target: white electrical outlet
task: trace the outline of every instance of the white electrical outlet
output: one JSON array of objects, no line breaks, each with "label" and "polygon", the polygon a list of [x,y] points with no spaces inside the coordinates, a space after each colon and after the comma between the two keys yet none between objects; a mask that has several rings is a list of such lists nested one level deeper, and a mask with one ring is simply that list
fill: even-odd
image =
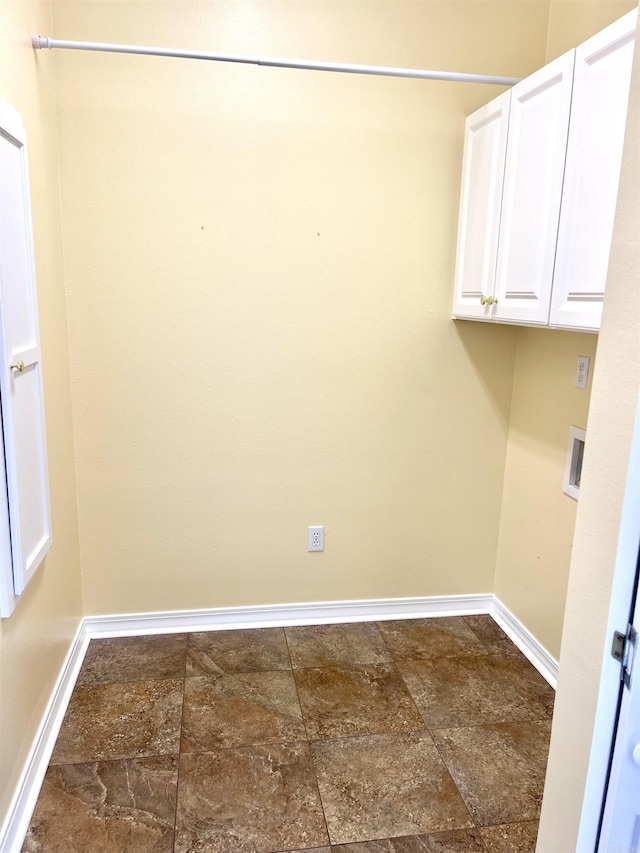
[{"label": "white electrical outlet", "polygon": [[585,356],[578,356],[575,380],[574,384],[576,388],[584,390],[586,389],[588,381],[590,358]]},{"label": "white electrical outlet", "polygon": [[308,526],[308,552],[317,551],[324,551],[324,526]]}]

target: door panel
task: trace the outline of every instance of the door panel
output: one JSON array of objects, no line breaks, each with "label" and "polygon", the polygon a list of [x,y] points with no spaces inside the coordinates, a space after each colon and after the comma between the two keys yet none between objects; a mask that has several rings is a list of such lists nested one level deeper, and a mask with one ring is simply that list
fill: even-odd
[{"label": "door panel", "polygon": [[490,319],[492,307],[481,303],[481,296],[493,296],[495,276],[498,238],[509,112],[510,92],[505,92],[467,118],[465,125],[465,135],[455,280],[453,313],[455,317]]},{"label": "door panel", "polygon": [[550,325],[597,330],[600,324],[615,213],[626,121],[637,18],[636,9],[577,48],[566,167],[561,209],[550,321]]},{"label": "door panel", "polygon": [[19,595],[32,577],[51,544],[47,466],[39,340],[25,133],[18,115],[5,102],[0,102],[0,385],[10,525],[14,595]]},{"label": "door panel", "polygon": [[[640,850],[640,673],[638,640],[636,640],[632,659],[629,664],[630,672],[629,684],[624,686],[605,807],[603,821],[598,850],[604,853],[611,850],[636,851]],[[637,633],[640,626],[640,606],[637,601],[632,622]]]},{"label": "door panel", "polygon": [[538,71],[515,86],[512,91],[498,255],[495,295],[498,301],[494,313],[494,318],[506,321],[546,324],[548,319],[570,112],[574,55],[572,50]]}]

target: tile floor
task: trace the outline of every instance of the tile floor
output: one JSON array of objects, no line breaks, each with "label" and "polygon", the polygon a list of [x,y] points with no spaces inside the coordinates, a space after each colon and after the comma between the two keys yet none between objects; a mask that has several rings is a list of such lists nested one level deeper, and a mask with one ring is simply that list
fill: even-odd
[{"label": "tile floor", "polygon": [[369,623],[165,635],[91,641],[56,744],[22,853],[301,853],[527,853],[534,850],[555,694],[488,615]]}]

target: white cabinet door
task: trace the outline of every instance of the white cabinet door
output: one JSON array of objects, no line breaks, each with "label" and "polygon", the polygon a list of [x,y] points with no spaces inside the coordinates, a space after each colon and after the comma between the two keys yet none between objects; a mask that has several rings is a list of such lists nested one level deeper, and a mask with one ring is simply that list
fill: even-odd
[{"label": "white cabinet door", "polygon": [[512,90],[496,277],[494,319],[519,323],[547,324],[548,320],[568,132],[575,50],[570,51],[516,85]]},{"label": "white cabinet door", "polygon": [[489,319],[491,310],[488,304],[481,305],[481,296],[492,297],[494,285],[509,111],[510,95],[507,91],[468,117],[465,124],[465,131],[453,311],[454,317]]},{"label": "white cabinet door", "polygon": [[0,387],[9,509],[14,593],[20,594],[42,561],[51,543],[46,448],[43,411],[39,337],[32,242],[29,188],[25,133],[19,115],[6,104],[0,101]]},{"label": "white cabinet door", "polygon": [[637,18],[636,9],[577,48],[566,166],[560,220],[550,319],[550,325],[595,330],[599,329],[613,228],[625,130]]}]

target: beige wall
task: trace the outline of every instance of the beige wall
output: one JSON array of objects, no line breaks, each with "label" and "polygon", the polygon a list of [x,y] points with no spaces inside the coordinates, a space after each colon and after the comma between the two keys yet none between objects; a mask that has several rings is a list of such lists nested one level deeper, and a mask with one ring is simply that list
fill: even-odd
[{"label": "beige wall", "polygon": [[[516,331],[450,320],[463,118],[499,89],[63,52],[57,54],[61,165],[84,598],[88,614],[281,602],[488,592],[493,586]],[[379,3],[357,3],[55,3],[53,20],[56,37],[174,45],[188,48],[526,75],[544,62],[548,6],[540,2],[470,2]],[[326,553],[306,554],[306,526],[326,524]]]},{"label": "beige wall", "polygon": [[548,770],[537,851],[541,853],[576,850],[576,841],[592,737],[603,656],[611,643],[606,631],[621,512],[640,382],[640,145],[640,53],[636,50],[619,197],[607,285],[607,290],[589,418],[589,439],[586,451],[567,598],[567,608],[562,641],[559,677]]},{"label": "beige wall", "polygon": [[[540,330],[520,329],[517,336],[517,347],[495,580],[495,593],[555,658],[559,655],[577,503],[563,493],[562,487],[570,425],[586,428],[592,381],[586,391],[576,390],[573,385],[578,355],[591,357],[591,378],[597,369],[595,359],[597,336]],[[637,5],[635,0],[551,0],[545,62],[549,61],[581,43]]]},{"label": "beige wall", "polygon": [[589,38],[637,6],[636,0],[551,0],[549,11],[549,21],[546,62],[550,61]]},{"label": "beige wall", "polygon": [[45,563],[22,596],[11,618],[0,620],[0,826],[4,818],[59,671],[79,623],[81,602],[76,504],[71,427],[70,386],[60,224],[53,57],[45,54],[36,56],[30,45],[30,34],[51,28],[51,11],[49,2],[3,1],[0,5],[0,96],[20,111],[28,134],[38,297],[40,318],[52,516],[53,545]]},{"label": "beige wall", "polygon": [[[565,599],[577,502],[563,493],[563,481],[570,425],[586,428],[591,384],[595,363],[596,335],[545,330],[521,329],[518,333],[517,351],[506,463],[495,584],[495,594],[524,624],[552,655],[558,657],[565,605]],[[588,390],[575,389],[574,382],[578,354],[591,357]]]}]

